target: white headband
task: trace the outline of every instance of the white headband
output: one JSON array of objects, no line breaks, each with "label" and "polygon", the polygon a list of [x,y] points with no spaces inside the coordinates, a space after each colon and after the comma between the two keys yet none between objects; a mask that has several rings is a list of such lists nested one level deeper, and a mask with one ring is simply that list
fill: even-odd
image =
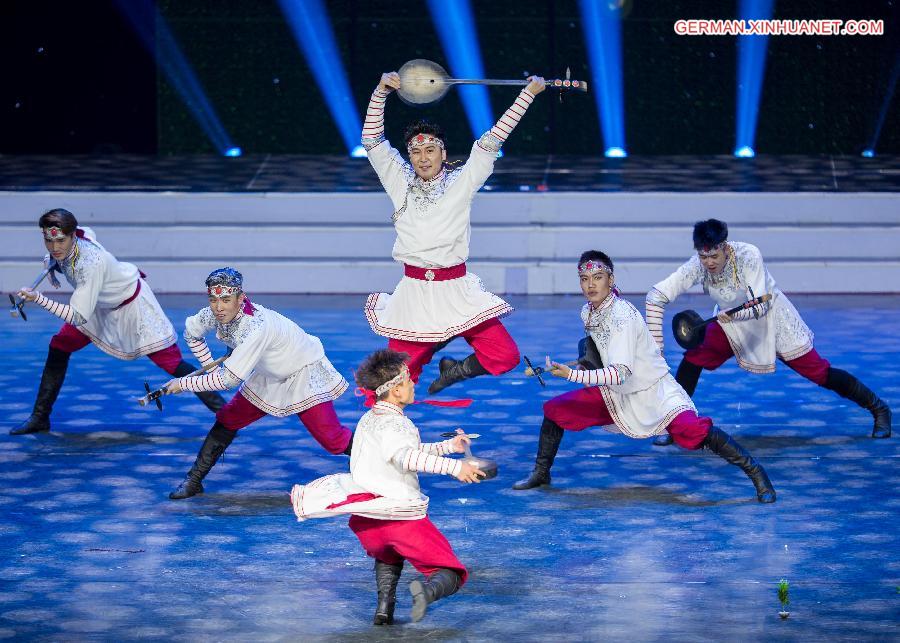
[{"label": "white headband", "polygon": [[380,396],[391,389],[395,386],[404,382],[410,377],[408,366],[404,363],[402,363],[400,372],[394,377],[381,385],[375,389],[376,396]]},{"label": "white headband", "polygon": [[411,152],[414,148],[423,147],[430,145],[435,145],[441,149],[445,149],[445,145],[443,140],[431,134],[421,134],[421,133],[414,136],[408,141],[407,146],[408,152]]},{"label": "white headband", "polygon": [[241,288],[236,286],[215,285],[208,287],[208,296],[216,299],[239,295],[242,291]]},{"label": "white headband", "polygon": [[613,273],[612,268],[600,261],[591,259],[579,264],[578,269],[579,275],[587,273],[602,272],[612,275]]}]

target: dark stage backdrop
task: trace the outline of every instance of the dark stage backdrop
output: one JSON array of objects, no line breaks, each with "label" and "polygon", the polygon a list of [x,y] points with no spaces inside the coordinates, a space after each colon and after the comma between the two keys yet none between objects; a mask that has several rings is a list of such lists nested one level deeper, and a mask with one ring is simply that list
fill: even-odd
[{"label": "dark stage backdrop", "polygon": [[[127,151],[174,153],[215,151],[163,74],[157,72],[110,0],[69,3],[33,0],[14,13],[14,87],[3,87],[3,121],[12,130],[0,140],[0,152],[88,152],[116,146]],[[230,137],[247,153],[343,154],[346,150],[315,81],[274,0],[160,0],[160,7]],[[900,51],[898,1],[818,2],[776,2],[776,18],[873,18],[886,20],[884,37],[771,37],[759,116],[756,150],[773,154],[858,154],[869,141]],[[734,18],[737,1],[602,0],[624,2],[623,45],[626,139],[630,154],[731,154],[734,143],[737,47],[734,37],[677,37],[672,24],[679,18]],[[573,0],[472,0],[486,73],[492,77],[521,78],[527,73],[557,76],[570,66],[574,77],[590,79],[577,2]],[[326,0],[326,4],[360,115],[381,73],[395,69],[408,59],[424,57],[448,66],[424,1]],[[515,154],[599,154],[603,149],[594,98],[571,95],[561,104],[547,92],[535,104],[505,149]],[[391,99],[388,112],[388,136],[396,140],[407,121],[424,116],[445,125],[452,152],[464,153],[473,139],[455,89],[441,103],[416,110]],[[882,153],[900,153],[900,98],[895,98],[877,148]],[[490,88],[492,111],[498,116],[517,93],[511,88]],[[43,41],[65,44],[65,53],[50,60],[34,53]],[[315,73],[329,75],[328,61],[318,61]],[[30,92],[35,98],[23,107],[16,96]]]}]

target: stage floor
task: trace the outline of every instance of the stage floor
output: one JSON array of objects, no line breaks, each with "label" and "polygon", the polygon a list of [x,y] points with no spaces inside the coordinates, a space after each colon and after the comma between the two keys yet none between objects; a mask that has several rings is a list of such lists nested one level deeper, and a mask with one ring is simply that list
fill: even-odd
[{"label": "stage floor", "polygon": [[[543,401],[573,386],[553,378],[545,390],[519,372],[465,383],[444,392],[476,399],[470,410],[415,406],[410,412],[427,442],[457,425],[481,434],[474,451],[500,461],[500,476],[494,480],[466,487],[447,477],[421,475],[423,489],[431,498],[430,515],[473,574],[460,593],[435,605],[421,623],[410,624],[407,583],[417,575],[408,565],[399,586],[398,623],[386,629],[370,626],[376,600],[372,565],[343,519],[296,522],[287,496],[292,484],[347,469],[347,458],[325,454],[294,418],[267,418],[244,430],[206,480],[206,494],[175,503],[166,497],[186,473],[213,419],[192,395],[166,400],[164,412],[136,406],[144,380],[161,385],[167,378],[149,360],[121,363],[90,347],[74,356],[48,434],[8,437],[7,429],[28,416],[56,319],[35,308],[26,323],[8,318],[1,328],[0,425],[0,638],[23,640],[308,641],[392,640],[486,641],[719,640],[900,640],[899,439],[871,440],[871,415],[781,366],[774,375],[753,376],[730,364],[700,379],[697,405],[763,462],[779,494],[776,505],[760,505],[746,476],[713,455],[665,448],[596,429],[566,434],[549,489],[516,493],[508,487],[531,470]],[[895,408],[900,404],[900,297],[794,297],[815,335],[819,353],[862,379]],[[362,318],[363,297],[259,297],[259,302],[285,313],[322,340],[332,361],[348,378],[364,354],[383,345]],[[533,359],[573,357],[581,328],[576,297],[509,298],[518,308],[506,322],[522,351]],[[176,326],[205,301],[200,297],[159,297]],[[363,408],[350,391],[335,404],[343,421],[353,427]],[[782,577],[791,583],[790,619],[780,621],[776,585]],[[681,355],[669,336],[667,357],[673,368]],[[468,347],[457,341],[446,352],[462,357]],[[701,299],[687,299],[685,307],[708,308]],[[433,363],[422,377],[427,385],[437,369]]]}]

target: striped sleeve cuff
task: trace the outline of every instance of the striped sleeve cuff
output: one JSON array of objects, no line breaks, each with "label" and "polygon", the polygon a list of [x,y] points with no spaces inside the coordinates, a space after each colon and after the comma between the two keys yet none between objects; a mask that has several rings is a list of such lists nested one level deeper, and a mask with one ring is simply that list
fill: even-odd
[{"label": "striped sleeve cuff", "polygon": [[420,449],[416,449],[408,448],[402,457],[402,468],[411,471],[430,473],[455,476],[459,474],[462,465],[460,460],[448,458],[428,453]]}]

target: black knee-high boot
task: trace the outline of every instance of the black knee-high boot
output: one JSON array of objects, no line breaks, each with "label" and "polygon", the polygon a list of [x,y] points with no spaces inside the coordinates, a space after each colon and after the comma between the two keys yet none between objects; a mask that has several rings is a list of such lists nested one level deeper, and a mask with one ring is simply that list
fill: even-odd
[{"label": "black knee-high boot", "polygon": [[377,560],[374,566],[378,596],[378,602],[373,622],[374,625],[388,625],[393,623],[396,598],[396,588],[402,572],[403,562],[393,565]]},{"label": "black knee-high boot", "polygon": [[450,357],[445,357],[441,359],[439,363],[440,377],[433,381],[428,389],[428,394],[434,394],[456,383],[488,373],[478,360],[474,353],[465,358],[464,360],[458,361]]},{"label": "black knee-high boot", "polygon": [[[225,402],[224,398],[217,392],[211,391],[194,392],[195,394],[204,404],[210,410],[215,413],[224,406]],[[188,362],[182,360],[176,368],[173,374],[176,377],[183,377],[198,369]]]},{"label": "black knee-high boot", "polygon": [[771,503],[776,501],[776,492],[763,467],[738,443],[729,434],[713,426],[703,444],[712,452],[718,455],[731,464],[740,467],[751,480],[756,488],[758,501],[762,503]]},{"label": "black knee-high boot", "polygon": [[[676,372],[675,378],[678,383],[687,393],[691,398],[693,396],[701,374],[703,369],[683,358]],[[653,445],[658,446],[667,446],[673,444],[674,441],[671,435],[667,433],[657,436],[653,441]]]},{"label": "black knee-high boot", "polygon": [[226,428],[217,421],[212,427],[204,441],[193,465],[183,481],[176,490],[169,494],[169,499],[184,499],[202,493],[204,489],[201,482],[234,439],[236,432]]},{"label": "black knee-high boot", "polygon": [[411,620],[416,623],[423,618],[426,612],[428,605],[442,598],[452,595],[459,589],[460,577],[455,571],[448,569],[439,569],[430,576],[424,582],[416,580],[410,583],[410,591],[413,601]]},{"label": "black knee-high boot", "polygon": [[24,422],[10,430],[10,435],[19,435],[50,430],[50,415],[53,407],[65,378],[69,361],[71,354],[53,347],[50,347],[31,416]]},{"label": "black knee-high boot", "polygon": [[537,456],[533,470],[529,477],[514,484],[512,490],[527,490],[551,483],[550,470],[559,448],[564,431],[560,426],[545,416],[540,431]]},{"label": "black knee-high boot", "polygon": [[826,381],[823,387],[828,389],[870,411],[874,419],[872,438],[887,438],[891,436],[892,426],[892,413],[889,406],[855,377],[851,374],[841,369],[829,368]]}]

